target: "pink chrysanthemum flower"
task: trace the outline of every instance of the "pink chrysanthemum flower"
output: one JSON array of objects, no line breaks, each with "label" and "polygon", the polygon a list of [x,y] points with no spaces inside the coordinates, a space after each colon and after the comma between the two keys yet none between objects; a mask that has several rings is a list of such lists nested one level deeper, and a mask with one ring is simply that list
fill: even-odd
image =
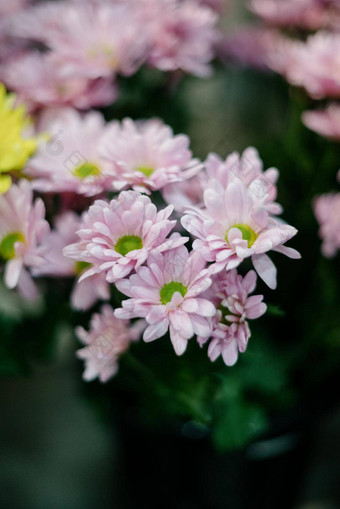
[{"label": "pink chrysanthemum flower", "polygon": [[223,269],[229,270],[236,267],[246,258],[251,256],[253,264],[259,275],[272,290],[276,287],[276,269],[274,265],[265,253],[271,250],[277,251],[293,258],[300,258],[299,252],[283,245],[297,233],[296,229],[269,215],[265,209],[258,206],[253,194],[238,177],[224,188],[218,180],[212,180],[209,187],[204,193],[205,210],[193,209],[188,211],[181,221],[184,228],[197,238],[193,244],[193,249],[200,252],[207,261],[214,262],[212,270],[217,272]]},{"label": "pink chrysanthemum flower", "polygon": [[316,132],[322,136],[336,140],[340,140],[340,105],[335,103],[330,105],[324,110],[319,109],[317,110],[304,112],[302,116],[303,122],[308,128]]},{"label": "pink chrysanthemum flower", "polygon": [[196,174],[201,168],[198,160],[192,158],[192,154],[189,148],[189,138],[184,135],[174,135],[171,129],[158,120],[153,120],[142,122],[135,122],[130,119],[124,119],[122,123],[112,122],[101,145],[101,153],[103,157],[110,161],[116,172],[117,176],[114,184],[117,189],[132,187],[136,190],[146,192],[162,189],[167,184],[184,180]]},{"label": "pink chrysanthemum flower", "polygon": [[[268,23],[280,27],[297,27],[311,30],[315,30],[327,26],[330,21],[329,12],[334,0],[324,2],[319,0],[251,0],[250,8],[254,13]],[[333,6],[336,7],[336,1]]]},{"label": "pink chrysanthemum flower", "polygon": [[171,341],[177,355],[183,354],[186,349],[188,340],[195,334],[208,337],[212,328],[211,317],[215,315],[216,309],[211,302],[198,296],[210,286],[211,282],[209,271],[205,269],[206,263],[199,253],[193,252],[189,255],[188,250],[183,246],[177,249],[169,251],[163,254],[153,251],[148,258],[147,267],[141,267],[128,279],[122,280],[116,283],[119,290],[130,298],[122,302],[122,308],[115,310],[115,316],[124,319],[138,317],[144,317],[148,325],[143,336],[144,341],[149,342],[164,336],[169,328]]},{"label": "pink chrysanthemum flower", "polygon": [[194,206],[200,208],[204,207],[203,196],[203,189],[207,186],[208,180],[206,173],[202,171],[190,179],[167,185],[162,190],[162,195],[166,203],[174,205],[175,212],[182,213],[189,207]]},{"label": "pink chrysanthemum flower", "polygon": [[272,68],[283,74],[289,82],[294,85],[303,87],[312,98],[321,99],[327,97],[340,97],[340,34],[324,31],[320,31],[315,34],[308,37],[306,42],[288,40],[284,43],[280,44],[277,53],[271,63]]},{"label": "pink chrysanthemum flower", "polygon": [[[63,255],[63,249],[72,242],[76,242],[78,238],[76,233],[81,227],[81,217],[70,211],[62,214],[55,219],[55,228],[44,239],[41,244],[41,255],[44,261],[39,267],[33,270],[34,276],[68,277],[79,278],[84,271],[89,268],[89,264],[82,262],[77,262]],[[99,273],[92,276],[74,285],[71,296],[71,303],[73,308],[87,310],[99,299],[107,301],[110,297],[109,285],[105,278],[105,274]]]},{"label": "pink chrysanthemum flower", "polygon": [[7,63],[1,71],[1,78],[8,88],[16,92],[20,100],[26,103],[31,111],[43,107],[53,107],[67,105],[80,109],[88,109],[95,106],[104,106],[112,103],[117,98],[117,89],[111,78],[89,79],[86,75],[55,61],[54,56],[50,53],[29,52]]},{"label": "pink chrysanthemum flower", "polygon": [[56,60],[91,78],[97,78],[110,76],[114,73],[121,73],[127,75],[134,73],[146,57],[147,43],[146,33],[142,30],[138,3],[120,2],[113,4],[109,2],[94,3],[90,2],[71,2],[59,6],[58,25],[45,34],[45,41],[51,50]]},{"label": "pink chrysanthemum flower", "polygon": [[[235,269],[226,273],[214,276],[213,283],[204,295],[205,298],[210,298],[217,308],[216,314],[213,320],[213,330],[211,334],[211,340],[209,344],[208,354],[211,360],[215,361],[220,354],[226,365],[231,366],[235,364],[238,358],[238,352],[243,353],[246,349],[251,334],[247,320],[258,318],[264,314],[267,307],[262,301],[264,296],[258,295],[248,296],[254,291],[256,284],[256,273],[250,270],[244,278]],[[202,345],[206,343],[209,338],[198,337],[198,342]]]},{"label": "pink chrysanthemum flower", "polygon": [[113,282],[126,276],[134,269],[143,264],[152,250],[160,252],[180,246],[188,239],[184,237],[177,237],[173,239],[166,238],[177,222],[168,220],[174,207],[169,206],[158,212],[156,207],[148,197],[133,191],[122,191],[117,198],[108,203],[99,199],[90,208],[88,213],[84,215],[83,226],[78,232],[80,241],[67,247],[64,251],[65,255],[77,260],[92,264],[91,268],[82,274],[80,281],[96,273],[105,272],[107,281]]},{"label": "pink chrysanthemum flower", "polygon": [[151,65],[163,71],[173,71],[179,69],[200,76],[206,76],[210,74],[209,63],[214,55],[214,45],[217,35],[216,27],[217,15],[213,10],[203,6],[192,0],[145,0],[143,4],[144,8],[144,18],[149,36],[150,51],[148,60]]},{"label": "pink chrysanthemum flower", "polygon": [[123,353],[127,351],[132,341],[138,340],[141,330],[140,324],[130,326],[128,321],[120,320],[114,316],[114,310],[108,305],[104,305],[101,310],[101,314],[97,313],[92,316],[89,333],[83,327],[77,327],[76,334],[85,347],[77,351],[77,357],[85,361],[85,370],[82,378],[87,381],[91,381],[98,377],[100,381],[104,383],[117,373],[118,369],[118,359]]},{"label": "pink chrysanthemum flower", "polygon": [[209,178],[216,179],[225,189],[229,183],[236,180],[241,180],[251,193],[254,201],[254,205],[265,208],[270,213],[276,215],[282,213],[282,207],[274,201],[277,196],[277,190],[276,183],[280,174],[277,169],[272,167],[264,171],[263,168],[263,163],[259,156],[258,152],[254,147],[248,147],[241,155],[235,151],[227,157],[223,162],[220,157],[215,154],[209,154],[205,164],[206,173]]},{"label": "pink chrysanthemum flower", "polygon": [[334,193],[332,194],[327,194],[317,197],[314,202],[314,211],[316,218],[320,225],[319,234],[323,241],[321,249],[324,256],[330,258],[335,256],[340,247],[340,193]]},{"label": "pink chrysanthemum flower", "polygon": [[45,218],[45,208],[41,199],[38,199],[33,202],[33,195],[31,185],[26,181],[22,180],[16,185],[12,185],[10,189],[4,194],[0,196],[0,257],[5,263],[5,283],[10,288],[15,288],[17,285],[19,290],[26,298],[34,298],[36,295],[36,288],[27,269],[31,269],[38,266],[43,263],[39,250],[42,241],[49,231],[49,226]]},{"label": "pink chrysanthemum flower", "polygon": [[106,131],[106,126],[103,116],[98,112],[90,112],[82,116],[79,112],[70,108],[65,108],[58,110],[48,110],[41,118],[39,125],[40,130],[49,135],[48,139],[41,143],[36,153],[27,165],[26,174],[34,178],[33,185],[34,189],[44,192],[71,192],[87,196],[94,196],[106,190],[112,190],[115,172],[111,169],[111,165],[100,156],[98,147]]}]

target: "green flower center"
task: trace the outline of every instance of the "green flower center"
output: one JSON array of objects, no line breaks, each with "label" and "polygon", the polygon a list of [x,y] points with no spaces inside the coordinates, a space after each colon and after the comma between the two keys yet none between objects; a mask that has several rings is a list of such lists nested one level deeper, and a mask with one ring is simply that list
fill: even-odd
[{"label": "green flower center", "polygon": [[87,262],[83,261],[77,261],[75,265],[75,271],[78,276],[79,276],[87,269],[91,266],[91,264]]},{"label": "green flower center", "polygon": [[121,237],[117,242],[115,246],[115,251],[124,256],[131,251],[136,250],[142,249],[143,247],[143,243],[141,238],[137,236],[133,235],[128,235]]},{"label": "green flower center", "polygon": [[25,239],[22,233],[18,232],[13,232],[4,237],[1,241],[0,246],[0,256],[5,260],[9,260],[14,258],[15,256],[15,248],[14,246],[16,242],[25,242]]},{"label": "green flower center", "polygon": [[147,177],[150,177],[154,171],[154,168],[147,166],[140,166],[136,168],[136,170],[142,173]]},{"label": "green flower center", "polygon": [[218,310],[221,311],[222,314],[221,323],[225,325],[230,326],[232,322],[227,321],[225,317],[228,315],[232,315],[231,311],[226,307],[224,307],[221,303],[218,307]]},{"label": "green flower center", "polygon": [[174,293],[178,292],[184,297],[187,292],[187,288],[183,284],[179,282],[173,281],[163,286],[160,291],[160,299],[162,304],[164,305],[170,302],[174,294]]},{"label": "green flower center", "polygon": [[84,179],[91,176],[99,176],[101,173],[99,169],[95,164],[89,163],[83,163],[74,169],[73,174],[80,179]]},{"label": "green flower center", "polygon": [[242,235],[242,238],[247,241],[249,249],[254,243],[257,238],[257,234],[256,233],[252,228],[245,224],[235,224],[228,229],[225,236],[225,239],[228,243],[228,235],[231,228],[236,228],[241,231]]}]

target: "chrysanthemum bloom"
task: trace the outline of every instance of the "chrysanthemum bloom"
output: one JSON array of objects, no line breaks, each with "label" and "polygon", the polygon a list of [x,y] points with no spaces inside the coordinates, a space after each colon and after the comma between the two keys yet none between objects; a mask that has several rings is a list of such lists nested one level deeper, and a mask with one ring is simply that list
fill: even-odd
[{"label": "chrysanthemum bloom", "polygon": [[[70,211],[62,214],[55,219],[55,228],[42,240],[40,252],[44,262],[32,271],[35,276],[68,277],[79,278],[84,271],[90,267],[86,262],[77,262],[63,255],[63,250],[65,247],[78,239],[76,232],[81,228],[81,217]],[[110,297],[109,285],[105,278],[105,274],[100,273],[86,279],[81,282],[74,285],[71,296],[71,303],[74,308],[79,309],[88,309],[99,299],[107,301]]]},{"label": "chrysanthemum bloom", "polygon": [[316,198],[314,202],[314,211],[316,218],[320,225],[319,234],[323,241],[321,249],[324,256],[330,258],[335,256],[340,247],[340,193],[333,193],[331,194],[325,194]]},{"label": "chrysanthemum bloom", "polygon": [[138,317],[144,317],[148,325],[143,336],[144,341],[149,342],[164,336],[169,328],[171,341],[177,355],[183,354],[186,349],[188,340],[195,334],[202,336],[209,336],[212,329],[211,317],[215,315],[216,309],[211,302],[198,296],[210,286],[211,282],[208,271],[205,267],[206,263],[199,253],[193,252],[189,255],[188,250],[183,246],[177,249],[162,254],[154,251],[148,256],[147,267],[141,267],[128,279],[122,280],[116,283],[119,290],[130,298],[122,302],[122,308],[115,310],[115,316],[124,319]]},{"label": "chrysanthemum bloom", "polygon": [[304,88],[310,96],[316,99],[321,99],[327,97],[340,97],[340,34],[324,31],[320,31],[313,35],[309,36],[305,42],[288,40],[284,43],[280,43],[277,53],[273,58],[271,62],[271,67],[284,75],[289,82],[296,86],[300,86]]},{"label": "chrysanthemum bloom", "polygon": [[181,221],[184,228],[197,238],[193,244],[193,249],[200,252],[208,262],[214,262],[211,270],[217,272],[223,269],[229,270],[236,267],[246,258],[251,256],[254,267],[260,276],[270,288],[274,289],[276,285],[276,268],[272,262],[265,253],[271,250],[277,251],[293,258],[300,258],[299,252],[283,245],[297,233],[296,229],[269,215],[265,209],[258,206],[253,194],[240,179],[235,179],[224,188],[218,180],[210,181],[210,186],[204,193],[205,210],[191,209],[184,215]]},{"label": "chrysanthemum bloom", "polygon": [[322,136],[336,140],[340,140],[340,105],[335,103],[330,105],[324,110],[319,109],[317,110],[304,112],[302,116],[303,123],[310,129],[316,132]]},{"label": "chrysanthemum bloom", "polygon": [[193,0],[146,0],[143,4],[145,8],[144,12],[146,27],[150,40],[150,52],[148,60],[151,65],[163,71],[173,71],[179,69],[200,76],[207,76],[210,72],[209,63],[214,55],[213,47],[217,37],[216,24],[217,16],[214,11],[197,3]]},{"label": "chrysanthemum bloom", "polygon": [[42,117],[39,123],[39,127],[43,132],[48,133],[48,138],[41,143],[35,155],[29,162],[25,171],[27,175],[34,178],[32,185],[37,191],[54,193],[63,192],[71,192],[87,196],[94,196],[106,190],[112,190],[113,186],[114,171],[110,169],[111,165],[100,156],[98,147],[105,133],[106,125],[103,116],[98,112],[90,112],[84,115],[71,108],[49,110]]},{"label": "chrysanthemum bloom", "polygon": [[[209,344],[208,355],[213,362],[221,355],[226,365],[230,366],[234,365],[238,358],[238,352],[243,353],[246,349],[251,334],[247,320],[258,318],[265,313],[267,307],[262,301],[264,296],[258,295],[248,296],[254,291],[256,284],[256,273],[250,270],[244,278],[234,270],[214,276],[213,283],[204,295],[205,298],[210,298],[217,308],[216,314],[213,320],[213,330],[211,334],[211,340]],[[210,338],[198,337],[198,342],[202,345],[206,343]]]},{"label": "chrysanthemum bloom", "polygon": [[82,274],[80,281],[94,274],[102,272],[106,273],[107,281],[113,282],[126,276],[134,269],[143,264],[152,250],[160,252],[177,247],[187,241],[187,238],[181,237],[170,239],[166,238],[177,222],[168,220],[174,207],[169,206],[159,211],[148,197],[133,191],[124,191],[119,194],[118,199],[114,199],[109,203],[98,199],[90,208],[88,213],[84,215],[83,226],[78,232],[80,241],[65,248],[64,254],[76,260],[92,264],[91,268]]},{"label": "chrysanthemum bloom", "polygon": [[37,140],[28,136],[30,124],[30,120],[26,113],[25,106],[15,106],[15,96],[12,94],[7,94],[4,86],[0,83],[0,194],[6,192],[11,184],[11,176],[3,174],[12,170],[21,170],[28,158],[32,155],[36,148],[37,144]]},{"label": "chrysanthemum bloom", "polygon": [[92,316],[89,333],[83,327],[77,327],[76,334],[85,347],[77,351],[77,357],[85,361],[85,370],[83,374],[83,380],[90,381],[98,377],[101,382],[107,382],[111,377],[115,375],[118,369],[118,359],[129,347],[132,341],[138,340],[141,330],[140,324],[134,325],[130,325],[128,321],[120,320],[114,316],[114,312],[110,305],[104,305],[101,310],[100,314],[97,313]]},{"label": "chrysanthemum bloom", "polygon": [[[38,32],[51,51],[56,61],[58,61],[90,78],[106,77],[116,73],[128,75],[136,71],[146,57],[146,34],[140,19],[138,2],[119,2],[114,5],[109,2],[71,2],[58,4],[58,9],[49,9],[45,7],[34,9],[43,14],[40,19],[42,27],[47,29]],[[36,37],[31,29],[32,38]],[[27,27],[24,31],[27,37]]]},{"label": "chrysanthemum bloom", "polygon": [[0,256],[5,264],[5,283],[10,288],[17,287],[25,297],[32,298],[36,295],[36,289],[29,273],[26,269],[36,267],[44,262],[39,252],[39,247],[43,239],[49,232],[49,226],[45,218],[45,208],[41,199],[37,199],[33,204],[33,195],[31,186],[27,181],[21,180],[18,185],[14,185],[4,194],[0,198]]},{"label": "chrysanthemum bloom", "polygon": [[162,195],[166,203],[173,205],[176,212],[183,213],[188,207],[195,206],[201,209],[204,205],[203,198],[203,191],[207,185],[208,180],[206,172],[202,171],[190,179],[167,185],[162,190]]},{"label": "chrysanthemum bloom", "polygon": [[327,26],[330,21],[329,16],[329,11],[333,0],[324,2],[319,0],[251,0],[250,7],[253,13],[262,18],[265,22],[275,26],[286,28],[287,27],[297,27],[311,30],[315,30]]},{"label": "chrysanthemum bloom", "polygon": [[218,155],[212,153],[208,155],[205,165],[206,174],[208,178],[216,179],[221,185],[225,189],[230,182],[237,180],[241,180],[246,186],[251,193],[254,201],[254,205],[264,207],[270,214],[280,214],[282,211],[282,207],[274,201],[277,196],[277,190],[276,183],[279,176],[278,170],[272,167],[264,171],[263,168],[263,163],[259,156],[258,152],[254,147],[248,147],[241,155],[235,151],[227,157],[224,162]]},{"label": "chrysanthemum bloom", "polygon": [[114,184],[117,189],[132,187],[136,190],[146,192],[162,189],[167,184],[184,180],[196,174],[201,168],[199,161],[192,158],[192,153],[189,149],[189,138],[184,135],[174,135],[171,129],[158,120],[153,120],[142,122],[135,122],[127,118],[120,122],[112,122],[102,142],[100,150],[103,157],[110,161],[117,174]]},{"label": "chrysanthemum bloom", "polygon": [[[111,78],[90,79],[85,75],[68,66],[56,61],[53,54],[47,53],[31,52],[18,57],[7,63],[1,71],[1,78],[8,87],[16,92],[19,99],[27,104],[31,111],[43,107],[53,107],[67,105],[80,109],[87,109],[97,106],[104,106],[112,103],[117,98],[117,89]],[[21,76],[25,76],[24,81]]]}]

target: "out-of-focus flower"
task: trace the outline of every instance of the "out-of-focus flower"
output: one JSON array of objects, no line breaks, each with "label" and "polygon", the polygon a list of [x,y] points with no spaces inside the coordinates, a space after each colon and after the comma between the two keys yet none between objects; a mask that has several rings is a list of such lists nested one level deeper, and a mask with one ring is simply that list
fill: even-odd
[{"label": "out-of-focus flower", "polygon": [[99,199],[90,208],[88,213],[84,215],[83,226],[78,232],[80,241],[65,248],[64,254],[76,260],[89,263],[93,266],[84,272],[80,278],[80,281],[94,274],[102,272],[106,273],[107,281],[113,282],[126,276],[134,269],[143,264],[152,250],[160,252],[177,247],[187,241],[187,238],[181,237],[170,239],[166,238],[177,222],[168,220],[174,207],[169,206],[158,212],[156,207],[148,197],[133,191],[122,191],[117,198],[108,203]]},{"label": "out-of-focus flower", "polygon": [[144,341],[149,342],[164,336],[169,328],[171,341],[177,355],[183,354],[186,349],[188,340],[195,334],[202,336],[209,336],[212,328],[211,317],[215,315],[216,309],[211,302],[198,296],[210,286],[211,282],[209,271],[205,269],[206,263],[199,253],[192,252],[189,256],[188,250],[183,246],[162,254],[154,251],[148,256],[147,267],[141,267],[128,279],[122,280],[116,283],[119,290],[130,298],[122,302],[122,308],[115,310],[115,316],[124,319],[138,317],[144,317],[148,325],[143,336]]},{"label": "out-of-focus flower", "polygon": [[6,192],[11,184],[11,176],[3,174],[12,170],[21,170],[28,158],[32,155],[36,148],[37,144],[37,140],[33,137],[29,137],[30,118],[26,114],[26,110],[24,106],[15,106],[16,97],[12,94],[7,94],[4,86],[0,83],[0,194]]},{"label": "out-of-focus flower", "polygon": [[200,76],[207,76],[210,72],[209,63],[214,55],[214,45],[217,35],[216,24],[217,16],[214,11],[197,3],[193,0],[143,0],[143,17],[149,37],[149,43],[150,47],[148,60],[151,65],[163,71],[173,71],[179,69]]},{"label": "out-of-focus flower", "polygon": [[[62,214],[55,219],[55,228],[42,240],[40,252],[44,262],[31,272],[36,276],[65,277],[74,277],[79,278],[84,271],[89,268],[89,264],[82,262],[77,262],[63,255],[63,248],[77,240],[76,232],[81,228],[81,217],[70,211]],[[71,303],[74,308],[79,309],[88,309],[99,299],[104,300],[108,300],[110,296],[109,286],[105,278],[105,274],[100,273],[75,284],[71,296]]]},{"label": "out-of-focus flower", "polygon": [[87,109],[94,106],[103,106],[111,103],[117,98],[117,88],[111,78],[90,79],[85,75],[56,61],[53,54],[48,53],[30,52],[8,62],[1,71],[1,78],[8,87],[16,92],[19,99],[26,103],[31,110],[43,107],[53,107],[65,105],[69,105],[79,109]]},{"label": "out-of-focus flower", "polygon": [[25,8],[32,3],[32,0],[1,0],[0,3],[0,17],[4,17],[20,11]]},{"label": "out-of-focus flower", "polygon": [[329,194],[325,194],[317,197],[314,202],[314,211],[316,218],[320,225],[319,234],[323,241],[321,249],[324,256],[330,258],[336,255],[337,252],[340,248],[340,193],[333,193]]},{"label": "out-of-focus flower", "polygon": [[45,218],[45,208],[41,199],[37,199],[33,204],[33,195],[31,186],[26,180],[21,180],[18,185],[14,185],[4,194],[0,198],[0,257],[5,263],[5,272],[4,276],[7,287],[12,288],[18,287],[19,291],[27,298],[34,298],[36,295],[36,289],[29,273],[26,269],[36,267],[44,262],[39,252],[39,248],[43,239],[49,233],[49,226]]},{"label": "out-of-focus flower", "polygon": [[224,188],[218,180],[211,180],[208,188],[204,193],[205,210],[196,209],[188,210],[181,221],[184,228],[197,238],[193,244],[193,249],[200,252],[206,260],[214,263],[211,269],[216,272],[224,269],[229,270],[236,267],[246,258],[251,256],[254,267],[259,275],[271,289],[276,288],[276,268],[272,262],[265,253],[271,250],[277,251],[292,258],[300,258],[299,252],[283,245],[297,233],[296,229],[269,215],[266,209],[259,206],[252,192],[239,177],[231,182]]},{"label": "out-of-focus flower", "polygon": [[288,81],[294,85],[303,87],[312,98],[319,99],[326,97],[340,97],[340,34],[323,31],[319,31],[314,35],[309,36],[305,42],[295,41],[288,39],[284,42],[282,41],[278,47],[276,52],[271,61],[271,67],[278,72],[284,75]]},{"label": "out-of-focus flower", "polygon": [[99,146],[107,128],[103,116],[98,112],[93,111],[83,115],[71,108],[64,108],[59,110],[47,110],[40,119],[39,128],[44,132],[49,133],[49,138],[41,143],[36,153],[27,166],[26,174],[34,178],[32,186],[36,189],[43,192],[72,192],[87,196],[94,196],[106,190],[113,190],[112,182],[115,174],[110,164],[101,157],[99,151]]},{"label": "out-of-focus flower", "polygon": [[[140,9],[138,3],[122,2],[113,3],[107,2],[96,3],[90,2],[74,2],[70,1],[56,6],[39,6],[22,16],[16,25],[15,29],[18,34],[20,26],[24,35],[34,39],[39,39],[47,45],[54,56],[54,60],[79,73],[93,79],[110,76],[117,73],[128,75],[136,71],[146,57],[147,43],[147,32],[143,31],[139,13]],[[27,28],[28,16],[32,18],[38,16],[39,26],[37,31],[33,29],[38,23],[33,20],[33,26]]]},{"label": "out-of-focus flower", "polygon": [[283,28],[296,27],[311,30],[315,30],[332,25],[332,16],[339,14],[338,9],[337,0],[251,0],[250,5],[250,10],[255,14],[264,20],[268,24]]},{"label": "out-of-focus flower", "polygon": [[243,26],[233,34],[221,37],[217,45],[217,54],[222,60],[231,61],[243,67],[258,69],[262,71],[267,71],[271,70],[270,64],[273,52],[283,36],[277,30],[269,28],[249,25]]},{"label": "out-of-focus flower", "polygon": [[336,140],[340,140],[340,105],[335,103],[330,105],[324,110],[320,109],[312,111],[307,111],[303,113],[302,118],[305,125],[310,129],[325,137],[330,138]]},{"label": "out-of-focus flower", "polygon": [[104,305],[99,313],[94,314],[91,319],[90,328],[88,332],[82,327],[76,327],[76,334],[85,347],[77,351],[77,357],[85,361],[85,370],[83,374],[83,380],[90,381],[98,377],[101,382],[106,382],[117,373],[119,357],[128,349],[132,341],[138,340],[141,330],[140,325],[130,325],[128,321],[120,320],[114,316],[114,310],[108,305]]},{"label": "out-of-focus flower", "polygon": [[[231,366],[238,360],[238,352],[243,353],[246,349],[251,334],[247,320],[258,318],[266,312],[266,306],[262,301],[264,296],[260,295],[248,296],[254,291],[256,284],[256,273],[250,270],[244,278],[234,270],[214,276],[212,286],[205,292],[204,297],[211,300],[215,305],[217,309],[215,317],[213,319],[213,329],[209,346],[208,353],[211,360],[215,361],[220,354],[226,365]],[[206,343],[209,338],[198,337],[198,342],[202,345]]]},{"label": "out-of-focus flower", "polygon": [[153,120],[137,123],[129,119],[124,119],[122,123],[114,122],[108,127],[108,131],[101,144],[100,150],[103,157],[110,161],[117,175],[114,185],[116,189],[132,187],[136,190],[149,193],[150,191],[162,189],[167,184],[180,181],[189,178],[197,173],[201,168],[199,161],[192,158],[192,153],[189,149],[189,138],[184,135],[174,135],[171,129],[158,120]]}]

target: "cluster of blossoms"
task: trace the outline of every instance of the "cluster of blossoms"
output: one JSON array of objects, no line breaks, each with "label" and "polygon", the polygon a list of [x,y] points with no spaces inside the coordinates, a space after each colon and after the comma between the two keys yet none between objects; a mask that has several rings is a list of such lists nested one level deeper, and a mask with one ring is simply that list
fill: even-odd
[{"label": "cluster of blossoms", "polygon": [[[276,251],[296,259],[300,255],[286,244],[297,232],[277,216],[283,211],[276,201],[278,170],[273,167],[265,170],[256,150],[248,147],[243,154],[233,153],[223,160],[217,154],[209,154],[204,164],[192,156],[187,135],[177,135],[159,120],[135,121],[128,119],[106,122],[100,113],[93,111],[82,114],[69,107],[43,111],[36,118],[35,154],[31,155],[31,147],[19,131],[18,146],[22,143],[25,154],[20,161],[21,171],[12,174],[15,183],[0,196],[0,252],[6,286],[16,288],[27,298],[34,298],[38,291],[35,281],[40,278],[72,278],[75,282],[71,294],[71,305],[77,309],[88,310],[99,300],[107,302],[91,321],[89,333],[79,327],[76,333],[85,346],[76,354],[86,362],[84,379],[106,381],[117,372],[118,358],[142,334],[146,343],[168,335],[177,355],[183,354],[194,335],[201,346],[209,342],[208,355],[213,362],[220,354],[227,365],[235,364],[239,352],[245,351],[250,335],[248,320],[259,318],[266,310],[262,295],[249,295],[254,291],[257,277],[254,270],[242,277],[235,269],[247,258],[251,258],[255,270],[271,289],[276,287],[276,268],[266,253]],[[115,310],[109,303],[112,284],[126,297]],[[52,226],[46,221],[44,201],[53,220]],[[193,242],[191,252],[185,246],[191,234]],[[8,151],[10,155],[12,137],[8,136]],[[12,103],[8,107],[14,115],[16,108]],[[161,207],[161,196],[168,205]],[[43,198],[33,198],[37,191]],[[17,115],[22,120],[21,109]]]},{"label": "cluster of blossoms", "polygon": [[0,23],[0,37],[9,49],[2,49],[0,79],[28,105],[30,110],[67,105],[82,109],[110,104],[117,98],[117,76],[132,76],[143,64],[167,72],[180,71],[206,77],[210,72],[210,62],[214,56],[214,45],[218,34],[216,26],[221,1],[179,0],[83,0],[65,0],[41,3],[18,2],[15,16],[10,16],[4,26]]},{"label": "cluster of blossoms", "polygon": [[[336,0],[252,0],[249,5],[250,9],[261,21],[261,25],[249,25],[240,29],[233,35],[224,36],[219,42],[218,49],[221,58],[235,61],[243,66],[274,71],[282,75],[290,84],[302,88],[313,101],[322,101],[322,105],[303,113],[302,120],[306,127],[325,137],[336,141],[340,139],[340,3]],[[338,193],[316,197],[314,204],[315,215],[320,225],[320,235],[323,240],[322,252],[326,256],[333,256],[339,247],[338,234],[339,230]]]}]

